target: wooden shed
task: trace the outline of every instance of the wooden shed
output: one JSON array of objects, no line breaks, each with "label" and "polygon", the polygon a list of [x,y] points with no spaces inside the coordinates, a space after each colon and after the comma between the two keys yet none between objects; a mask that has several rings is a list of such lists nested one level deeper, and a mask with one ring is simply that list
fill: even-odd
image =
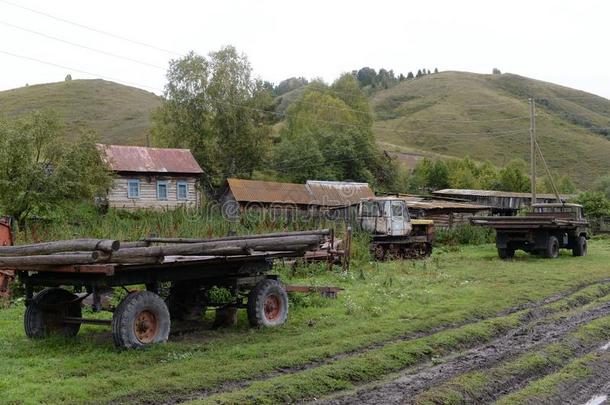
[{"label": "wooden shed", "polygon": [[103,159],[115,174],[112,187],[108,191],[106,198],[109,207],[133,210],[138,209],[172,209],[180,207],[199,207],[201,198],[197,183],[203,171],[196,161],[189,149],[173,149],[99,144],[98,148],[102,154]]},{"label": "wooden shed", "polygon": [[[493,214],[506,215],[515,215],[518,210],[531,205],[531,193],[511,192],[488,190],[458,189],[444,189],[442,190],[434,191],[433,194],[438,197],[464,201],[491,207]],[[538,193],[536,200],[537,203],[545,203],[556,202],[556,196],[552,194]],[[562,200],[567,200],[572,196],[566,195],[561,195]]]},{"label": "wooden shed", "polygon": [[276,216],[280,215],[289,218],[296,216],[314,216],[327,215],[334,218],[341,214],[332,208],[342,209],[359,203],[360,199],[375,196],[367,183],[328,181],[308,181],[303,184],[237,179],[231,178],[227,181],[227,187],[220,200],[222,212],[225,217],[234,219],[246,211],[252,210],[270,213]]}]

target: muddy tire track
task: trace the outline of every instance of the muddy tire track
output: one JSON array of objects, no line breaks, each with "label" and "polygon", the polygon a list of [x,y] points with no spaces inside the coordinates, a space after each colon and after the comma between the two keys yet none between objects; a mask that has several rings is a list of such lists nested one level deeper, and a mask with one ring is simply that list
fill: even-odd
[{"label": "muddy tire track", "polygon": [[404,371],[403,375],[387,383],[372,387],[368,386],[344,396],[315,403],[334,404],[369,404],[410,403],[416,395],[431,387],[441,384],[454,377],[473,370],[488,368],[533,349],[559,341],[571,331],[593,320],[610,314],[610,301],[594,308],[571,315],[554,319],[537,321],[517,328],[506,335],[467,351],[462,354],[447,356],[441,364],[426,364]]},{"label": "muddy tire track", "polygon": [[[128,402],[142,404],[160,404],[171,405],[203,398],[219,393],[228,392],[245,388],[256,382],[264,381],[279,376],[296,373],[333,363],[340,360],[385,347],[390,344],[427,337],[445,331],[458,328],[491,319],[505,317],[524,310],[532,310],[527,315],[526,322],[531,322],[544,316],[549,313],[545,306],[558,302],[587,288],[595,286],[604,286],[610,284],[610,277],[592,282],[584,283],[534,302],[530,302],[508,308],[489,316],[472,318],[463,322],[445,323],[422,331],[412,332],[389,339],[377,342],[318,360],[307,362],[297,366],[282,368],[252,378],[236,381],[228,381],[220,384],[213,388],[189,391],[188,393],[158,393],[160,397],[168,396],[166,400],[161,401],[157,400],[152,401],[137,399],[132,396],[111,402],[113,404]],[[188,338],[188,333],[177,333],[177,339]],[[588,302],[579,302],[578,305],[583,305]]]}]

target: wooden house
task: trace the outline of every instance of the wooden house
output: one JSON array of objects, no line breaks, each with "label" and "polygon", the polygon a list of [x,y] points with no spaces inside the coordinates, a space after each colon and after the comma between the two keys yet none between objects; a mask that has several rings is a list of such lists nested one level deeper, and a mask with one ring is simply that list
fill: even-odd
[{"label": "wooden house", "polygon": [[186,149],[172,149],[100,144],[98,147],[104,160],[115,174],[112,187],[108,191],[106,198],[109,207],[133,210],[138,209],[172,209],[180,207],[199,207],[201,197],[197,185],[198,180],[203,172],[190,151]]}]

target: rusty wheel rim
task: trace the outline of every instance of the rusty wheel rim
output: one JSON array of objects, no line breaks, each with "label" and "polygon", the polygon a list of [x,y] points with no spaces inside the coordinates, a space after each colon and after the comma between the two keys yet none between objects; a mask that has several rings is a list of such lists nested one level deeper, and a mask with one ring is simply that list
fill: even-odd
[{"label": "rusty wheel rim", "polygon": [[145,344],[152,343],[157,334],[159,329],[159,325],[155,314],[148,310],[144,310],[138,314],[135,320],[134,325],[134,329],[135,335],[140,342]]},{"label": "rusty wheel rim", "polygon": [[266,319],[270,321],[273,321],[279,318],[281,311],[282,304],[278,296],[274,295],[269,295],[266,299],[264,305],[264,311]]}]

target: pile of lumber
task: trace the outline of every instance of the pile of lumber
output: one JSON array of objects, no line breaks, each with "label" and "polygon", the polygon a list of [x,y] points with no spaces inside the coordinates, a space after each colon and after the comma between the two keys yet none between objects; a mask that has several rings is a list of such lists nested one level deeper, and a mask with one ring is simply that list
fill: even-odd
[{"label": "pile of lumber", "polygon": [[94,239],[79,239],[15,246],[0,246],[0,268],[26,269],[41,266],[59,266],[103,263],[124,264],[148,264],[161,263],[168,257],[220,257],[262,254],[299,255],[312,248],[317,247],[330,231],[324,230],[278,233],[242,236],[235,236],[211,239],[161,238],[147,238],[132,242],[121,242],[116,240]]}]

